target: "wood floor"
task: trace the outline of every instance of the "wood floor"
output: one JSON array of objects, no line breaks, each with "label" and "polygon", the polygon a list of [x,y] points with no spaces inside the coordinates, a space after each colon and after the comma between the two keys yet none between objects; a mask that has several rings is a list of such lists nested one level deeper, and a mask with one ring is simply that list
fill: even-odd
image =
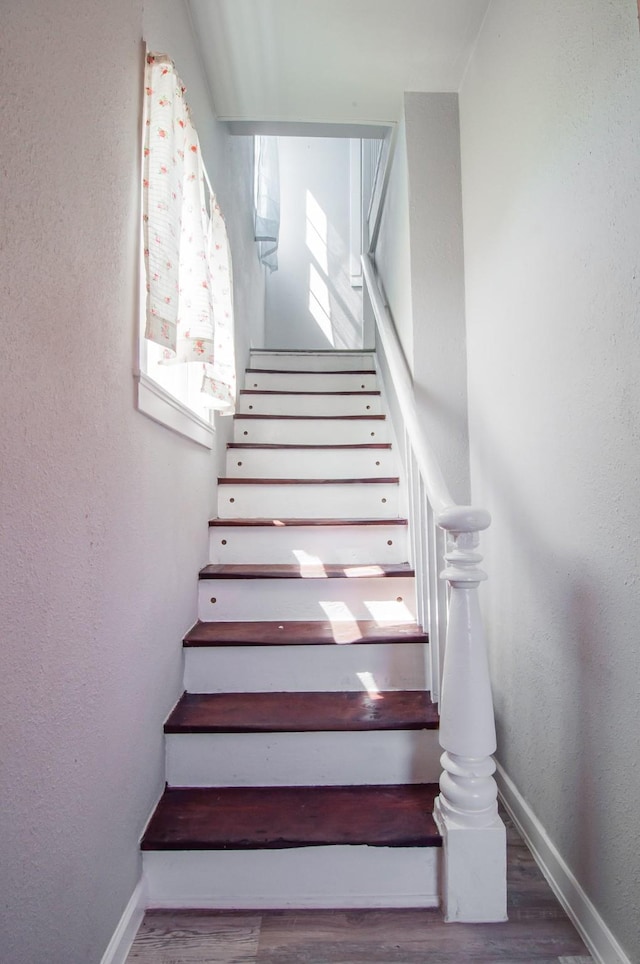
[{"label": "wood floor", "polygon": [[509,820],[505,817],[508,835],[508,922],[501,924],[469,925],[444,924],[438,910],[301,910],[258,912],[148,911],[127,959],[128,964],[307,964],[501,964],[592,964],[592,959]]}]

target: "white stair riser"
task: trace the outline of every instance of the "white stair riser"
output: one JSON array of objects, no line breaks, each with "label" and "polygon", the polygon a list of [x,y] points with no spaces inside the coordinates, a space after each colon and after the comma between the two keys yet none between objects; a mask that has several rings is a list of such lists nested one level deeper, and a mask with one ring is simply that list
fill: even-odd
[{"label": "white stair riser", "polygon": [[218,490],[218,517],[222,519],[239,517],[246,518],[372,518],[399,517],[399,492],[397,483],[354,484],[333,484],[326,485],[229,484],[220,486]]},{"label": "white stair riser", "polygon": [[391,442],[387,420],[360,420],[323,418],[317,419],[254,419],[238,417],[234,419],[234,441],[273,444],[321,444],[336,445],[343,444],[386,443]]},{"label": "white stair riser", "polygon": [[375,395],[352,395],[274,394],[248,395],[242,394],[239,399],[238,413],[282,415],[309,415],[313,416],[328,415],[372,415],[381,413],[380,397]]},{"label": "white stair riser", "polygon": [[199,604],[198,619],[205,621],[235,621],[250,618],[254,620],[321,620],[327,618],[327,613],[338,608],[348,614],[346,618],[361,619],[382,618],[396,623],[415,619],[415,589],[413,577],[400,577],[387,578],[349,578],[201,579],[199,585]]},{"label": "white stair riser", "polygon": [[330,692],[366,692],[409,689],[428,690],[426,646],[420,643],[369,644],[324,646],[325,645],[218,647],[189,647],[185,649],[184,687],[189,692],[198,693],[323,691]]},{"label": "white stair riser", "polygon": [[149,851],[143,853],[143,870],[148,908],[218,908],[251,909],[282,908],[437,907],[439,902],[438,891],[441,848],[404,848],[357,846],[337,846],[250,851]]},{"label": "white stair riser", "polygon": [[442,753],[436,730],[282,733],[172,734],[166,736],[166,778],[169,786],[266,786],[403,784],[437,782],[441,772],[439,760]]},{"label": "white stair riser", "polygon": [[374,370],[375,366],[372,354],[368,353],[312,353],[271,352],[251,351],[249,368],[254,368],[277,371],[318,371],[322,372],[343,371]]},{"label": "white stair riser", "polygon": [[247,371],[245,375],[244,388],[267,391],[371,391],[378,389],[376,373],[366,374],[331,373],[319,372],[286,373],[260,372]]},{"label": "white stair riser", "polygon": [[399,563],[408,561],[408,540],[406,527],[398,525],[374,525],[337,527],[315,526],[270,526],[266,527],[218,526],[210,528],[210,563],[245,563],[249,560],[256,564],[295,564],[317,558],[324,563],[351,565],[370,564],[372,559],[380,563]]},{"label": "white stair riser", "polygon": [[392,450],[368,449],[309,449],[295,448],[291,450],[281,449],[228,449],[226,461],[226,473],[228,477],[259,478],[367,478],[394,476],[398,474],[398,465]]}]

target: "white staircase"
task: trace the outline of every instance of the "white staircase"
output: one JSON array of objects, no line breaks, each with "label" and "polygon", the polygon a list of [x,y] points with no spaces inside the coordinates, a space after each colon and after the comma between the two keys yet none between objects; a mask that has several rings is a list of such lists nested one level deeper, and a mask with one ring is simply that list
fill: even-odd
[{"label": "white staircase", "polygon": [[430,813],[440,771],[436,708],[430,703],[426,638],[415,622],[415,581],[411,567],[398,468],[370,354],[349,352],[252,352],[218,495],[218,517],[210,523],[210,564],[199,574],[199,621],[185,638],[185,693],[165,725],[167,788],[141,842],[150,907],[433,906],[438,903],[439,837]]}]

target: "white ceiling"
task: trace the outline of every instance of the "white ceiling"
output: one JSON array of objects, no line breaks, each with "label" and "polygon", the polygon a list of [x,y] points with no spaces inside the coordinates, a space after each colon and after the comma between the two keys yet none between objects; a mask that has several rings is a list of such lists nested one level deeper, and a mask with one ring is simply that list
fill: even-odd
[{"label": "white ceiling", "polygon": [[219,118],[231,120],[361,124],[394,122],[400,117],[403,91],[456,91],[490,0],[188,0]]}]

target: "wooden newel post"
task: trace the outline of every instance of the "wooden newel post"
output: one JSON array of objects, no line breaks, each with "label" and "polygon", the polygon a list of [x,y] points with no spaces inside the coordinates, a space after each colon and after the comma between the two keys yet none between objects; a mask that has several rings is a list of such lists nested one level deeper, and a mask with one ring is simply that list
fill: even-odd
[{"label": "wooden newel post", "polygon": [[492,756],[496,748],[495,724],[486,646],[477,590],[486,575],[479,567],[482,557],[477,551],[479,532],[487,528],[491,520],[487,511],[466,506],[454,506],[440,513],[436,522],[447,532],[446,567],[440,575],[450,586],[447,633],[440,707],[440,743],[443,748],[440,793],[436,800],[435,815],[443,840],[443,912],[447,921],[500,921],[506,919],[506,833],[497,811],[497,787],[494,779],[495,765]]}]

